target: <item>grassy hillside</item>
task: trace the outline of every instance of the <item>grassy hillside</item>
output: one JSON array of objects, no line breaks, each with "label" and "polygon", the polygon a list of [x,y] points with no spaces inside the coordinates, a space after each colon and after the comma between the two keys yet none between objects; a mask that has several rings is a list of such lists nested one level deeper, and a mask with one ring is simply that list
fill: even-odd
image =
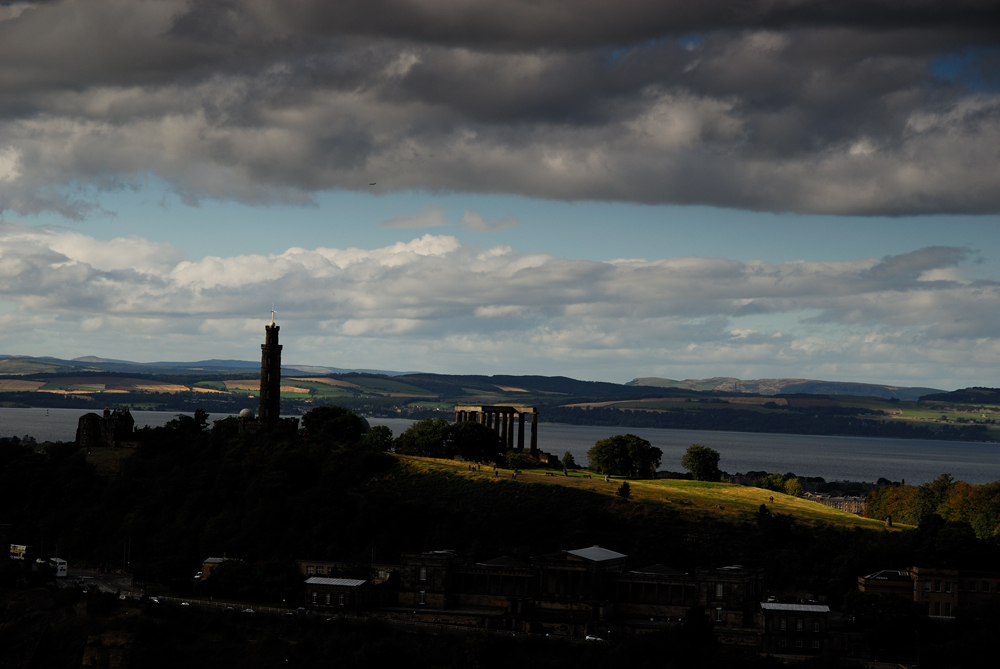
[{"label": "grassy hillside", "polygon": [[[629,480],[632,494],[630,504],[647,504],[674,510],[684,519],[691,522],[718,521],[752,523],[761,504],[767,504],[772,512],[786,514],[800,522],[813,524],[826,523],[833,526],[883,529],[883,522],[864,518],[803,499],[762,489],[731,484],[671,479],[653,479],[649,480]],[[583,470],[570,471],[568,476],[549,470],[522,470],[515,482],[524,485],[556,486],[595,493],[616,501],[616,491],[624,479],[616,476],[605,482],[603,475]],[[499,470],[499,477],[492,470],[468,471],[468,463],[456,461],[397,455],[408,467],[423,472],[445,472],[475,481],[489,483],[510,480],[510,470]],[[774,503],[768,502],[773,495]]]}]

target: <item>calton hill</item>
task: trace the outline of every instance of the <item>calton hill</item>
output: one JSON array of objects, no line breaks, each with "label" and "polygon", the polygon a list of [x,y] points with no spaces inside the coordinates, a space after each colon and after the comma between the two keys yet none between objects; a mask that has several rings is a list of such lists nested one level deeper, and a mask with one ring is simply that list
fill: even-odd
[{"label": "calton hill", "polygon": [[[300,420],[242,433],[236,417],[210,423],[204,410],[135,433],[135,448],[80,448],[74,443],[25,444],[15,439],[0,440],[0,483],[4,542],[33,545],[40,554],[69,560],[71,579],[56,579],[45,564],[0,560],[0,667],[394,666],[485,667],[751,667],[960,666],[991,666],[1000,624],[1000,482],[975,486],[943,476],[920,487],[885,481],[869,493],[864,517],[803,499],[797,477],[765,472],[750,486],[721,481],[725,454],[693,444],[681,462],[663,462],[658,449],[627,431],[594,444],[583,469],[567,453],[558,463],[533,459],[529,451],[507,451],[495,432],[481,425],[426,418],[397,436],[342,407],[324,406],[306,411]],[[117,573],[119,587],[110,592],[77,575]],[[663,469],[688,471],[689,478],[654,478]]]}]

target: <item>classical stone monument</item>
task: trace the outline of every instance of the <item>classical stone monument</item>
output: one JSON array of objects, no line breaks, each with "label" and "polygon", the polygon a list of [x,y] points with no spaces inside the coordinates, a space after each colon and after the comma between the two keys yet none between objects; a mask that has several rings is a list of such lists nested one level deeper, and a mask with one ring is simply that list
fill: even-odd
[{"label": "classical stone monument", "polygon": [[76,434],[76,442],[80,447],[89,448],[99,446],[119,447],[124,446],[133,446],[132,437],[135,423],[128,407],[123,407],[112,409],[106,406],[102,416],[92,412],[80,417]]},{"label": "classical stone monument", "polygon": [[[537,457],[539,455],[537,443],[537,428],[538,412],[536,407],[521,405],[455,405],[455,422],[477,422],[495,430],[508,450],[524,451],[525,442],[525,425],[530,415],[530,454]],[[515,419],[517,423],[517,442],[515,447],[514,440],[514,429]]]}]

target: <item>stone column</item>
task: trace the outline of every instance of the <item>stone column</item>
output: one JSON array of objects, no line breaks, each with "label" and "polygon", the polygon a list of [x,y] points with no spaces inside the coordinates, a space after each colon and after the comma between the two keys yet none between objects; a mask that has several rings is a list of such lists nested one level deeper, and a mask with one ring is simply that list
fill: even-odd
[{"label": "stone column", "polygon": [[508,409],[505,413],[505,417],[507,425],[507,429],[505,437],[506,450],[512,450],[514,446],[514,432],[513,428],[514,414],[513,410]]},{"label": "stone column", "polygon": [[517,451],[522,452],[524,449],[525,425],[525,420],[526,414],[523,412],[518,412],[518,428]]},{"label": "stone column", "polygon": [[532,411],[531,433],[530,444],[530,451],[532,455],[536,455],[538,451],[537,440],[537,421],[538,415],[536,411]]}]

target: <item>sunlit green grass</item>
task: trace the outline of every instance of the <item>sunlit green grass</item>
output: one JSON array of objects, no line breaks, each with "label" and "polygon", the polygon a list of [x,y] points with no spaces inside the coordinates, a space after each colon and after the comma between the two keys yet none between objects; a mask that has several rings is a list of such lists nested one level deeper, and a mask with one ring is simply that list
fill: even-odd
[{"label": "sunlit green grass", "polygon": [[[567,476],[560,471],[539,469],[520,471],[517,480],[526,484],[556,485],[567,486],[613,497],[624,480],[628,480],[631,491],[631,502],[666,505],[695,520],[702,517],[751,522],[763,503],[773,512],[790,515],[803,522],[880,529],[884,527],[881,521],[864,518],[807,500],[763,489],[732,484],[670,479],[636,480],[613,477],[606,482],[603,475],[582,470],[574,470]],[[487,480],[511,480],[511,470],[502,467],[496,476],[491,468],[485,467],[478,471],[469,471],[467,462],[408,456],[397,456],[411,468],[429,473],[453,472],[461,476]],[[768,500],[773,496],[774,502]]]}]

